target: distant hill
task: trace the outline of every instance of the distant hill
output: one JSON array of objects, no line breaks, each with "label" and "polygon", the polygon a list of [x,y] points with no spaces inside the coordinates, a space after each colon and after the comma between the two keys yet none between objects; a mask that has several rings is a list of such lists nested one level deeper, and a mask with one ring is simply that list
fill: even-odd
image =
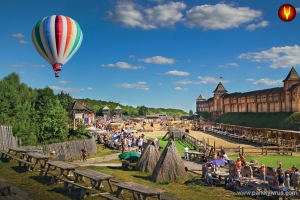
[{"label": "distant hill", "polygon": [[151,114],[164,113],[168,115],[169,116],[180,116],[187,115],[189,114],[180,109],[166,108],[155,108],[147,107],[143,105],[135,107],[127,105],[123,105],[116,102],[109,101],[97,100],[86,98],[84,99],[76,99],[76,100],[81,102],[85,102],[87,106],[88,107],[92,109],[96,112],[96,115],[101,116],[102,114],[102,109],[106,106],[108,106],[111,111],[115,111],[113,110],[119,105],[122,109],[123,116],[124,115],[129,115],[133,116],[138,115],[143,115],[143,113],[147,114],[147,115]]},{"label": "distant hill", "polygon": [[274,113],[225,113],[215,120],[215,122],[220,123],[249,127],[264,128],[268,128],[286,130],[299,130],[300,128],[300,112],[278,112]]}]

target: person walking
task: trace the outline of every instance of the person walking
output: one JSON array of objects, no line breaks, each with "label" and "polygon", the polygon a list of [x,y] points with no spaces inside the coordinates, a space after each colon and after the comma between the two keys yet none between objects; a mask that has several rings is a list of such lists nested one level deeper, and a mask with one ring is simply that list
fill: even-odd
[{"label": "person walking", "polygon": [[184,151],[185,157],[183,158],[187,161],[189,161],[189,150],[187,146],[185,146]]},{"label": "person walking", "polygon": [[87,149],[85,145],[84,148],[81,150],[82,152],[83,161],[87,161],[86,156],[87,158]]}]

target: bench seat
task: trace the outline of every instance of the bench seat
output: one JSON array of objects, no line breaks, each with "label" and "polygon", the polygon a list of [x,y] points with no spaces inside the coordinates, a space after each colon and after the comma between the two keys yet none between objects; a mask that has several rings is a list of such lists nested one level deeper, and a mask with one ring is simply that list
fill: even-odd
[{"label": "bench seat", "polygon": [[106,193],[100,193],[96,195],[99,196],[100,196],[106,199],[107,200],[122,200],[116,197],[111,195],[112,194]]},{"label": "bench seat", "polygon": [[15,156],[12,155],[7,153],[7,152],[2,151],[1,154],[1,158],[3,159],[4,158],[8,158],[9,162],[10,162],[10,161],[15,159]]},{"label": "bench seat", "polygon": [[24,167],[26,167],[29,172],[30,168],[34,165],[34,163],[21,159],[17,159],[15,160],[19,162],[19,167],[21,167],[21,164],[24,163]]},{"label": "bench seat", "polygon": [[40,179],[43,175],[44,172],[45,174],[45,176],[48,175],[52,176],[51,177],[50,183],[48,184],[53,184],[59,180],[60,179],[59,175],[54,174],[50,172],[49,173],[48,171],[46,175],[46,170],[47,171],[46,169],[41,169],[40,172],[39,177]]},{"label": "bench seat", "polygon": [[[71,189],[75,186],[81,188],[80,196],[79,199],[84,199],[85,196],[87,191],[91,192],[92,187],[91,189],[91,187],[87,187],[74,182],[69,180],[63,179],[58,179],[63,182],[64,182],[63,190],[65,191],[69,191]],[[69,184],[72,185],[72,188],[69,188],[68,186]]]}]

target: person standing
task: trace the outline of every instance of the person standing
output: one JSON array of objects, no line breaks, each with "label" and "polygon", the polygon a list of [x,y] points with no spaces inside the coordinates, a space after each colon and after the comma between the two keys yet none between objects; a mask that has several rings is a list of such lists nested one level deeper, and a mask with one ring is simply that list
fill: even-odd
[{"label": "person standing", "polygon": [[259,171],[260,173],[260,182],[261,182],[265,183],[266,177],[266,168],[264,164],[262,164]]},{"label": "person standing", "polygon": [[295,171],[292,175],[291,177],[292,181],[292,182],[294,189],[298,189],[298,185],[300,174],[298,171],[298,169],[295,169]]},{"label": "person standing", "polygon": [[86,156],[87,158],[87,149],[85,145],[84,148],[81,150],[82,152],[83,161],[87,161]]},{"label": "person standing", "polygon": [[278,167],[276,172],[277,172],[278,179],[279,185],[282,185],[280,186],[284,185],[285,178],[284,174],[284,170],[282,164],[283,163],[279,163]]},{"label": "person standing", "polygon": [[187,161],[189,161],[189,150],[187,146],[185,146],[184,151],[185,157],[183,158]]}]

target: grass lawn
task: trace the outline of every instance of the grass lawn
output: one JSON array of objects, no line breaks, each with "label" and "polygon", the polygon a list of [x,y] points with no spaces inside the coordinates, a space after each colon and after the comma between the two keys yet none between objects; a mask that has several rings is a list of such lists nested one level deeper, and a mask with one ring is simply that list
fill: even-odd
[{"label": "grass lawn", "polygon": [[[265,164],[265,166],[278,168],[277,167],[279,166],[275,163],[277,163],[277,161],[281,161],[283,163],[283,167],[286,171],[287,170],[291,169],[293,165],[297,165],[295,166],[300,167],[300,161],[299,156],[280,155],[263,155],[261,156],[244,156],[246,161],[246,162],[250,162],[252,160],[256,160],[260,163],[258,164]],[[238,156],[239,155],[235,155],[233,156],[229,156],[230,159],[236,160]]]},{"label": "grass lawn", "polygon": [[[189,200],[220,199],[224,200],[237,199],[244,199],[249,200],[253,198],[240,197],[233,191],[226,190],[222,187],[210,187],[204,186],[204,181],[199,178],[199,175],[189,174],[189,180],[183,183],[179,182],[176,182],[168,184],[157,184],[152,182],[150,178],[152,174],[129,170],[131,169],[126,170],[122,168],[102,167],[80,167],[77,169],[90,169],[113,175],[115,180],[122,181],[129,181],[161,189],[166,190],[165,195],[177,197],[182,200],[188,199]],[[50,177],[42,178],[38,177],[40,171],[30,171],[28,172],[18,168],[18,163],[15,161],[10,162],[0,161],[0,165],[1,171],[0,176],[4,177],[7,181],[9,183],[28,193],[31,198],[35,200],[41,200],[39,199],[48,200],[57,199],[61,200],[74,199],[78,199],[80,192],[79,188],[71,191],[62,191],[63,184],[59,184],[47,185],[50,181]],[[122,199],[131,200],[133,195],[128,191],[124,190],[123,194],[119,197]],[[103,182],[104,187],[100,190],[96,190],[97,193],[102,192],[109,192],[109,188],[107,182]],[[86,178],[85,181],[80,183],[87,186],[91,186],[89,182]],[[91,199],[101,199],[98,197],[88,198]],[[117,189],[114,185],[112,190],[116,191]],[[67,177],[71,180],[74,180],[74,177]],[[59,174],[58,170],[52,173]],[[156,198],[146,198],[151,200]]]}]

